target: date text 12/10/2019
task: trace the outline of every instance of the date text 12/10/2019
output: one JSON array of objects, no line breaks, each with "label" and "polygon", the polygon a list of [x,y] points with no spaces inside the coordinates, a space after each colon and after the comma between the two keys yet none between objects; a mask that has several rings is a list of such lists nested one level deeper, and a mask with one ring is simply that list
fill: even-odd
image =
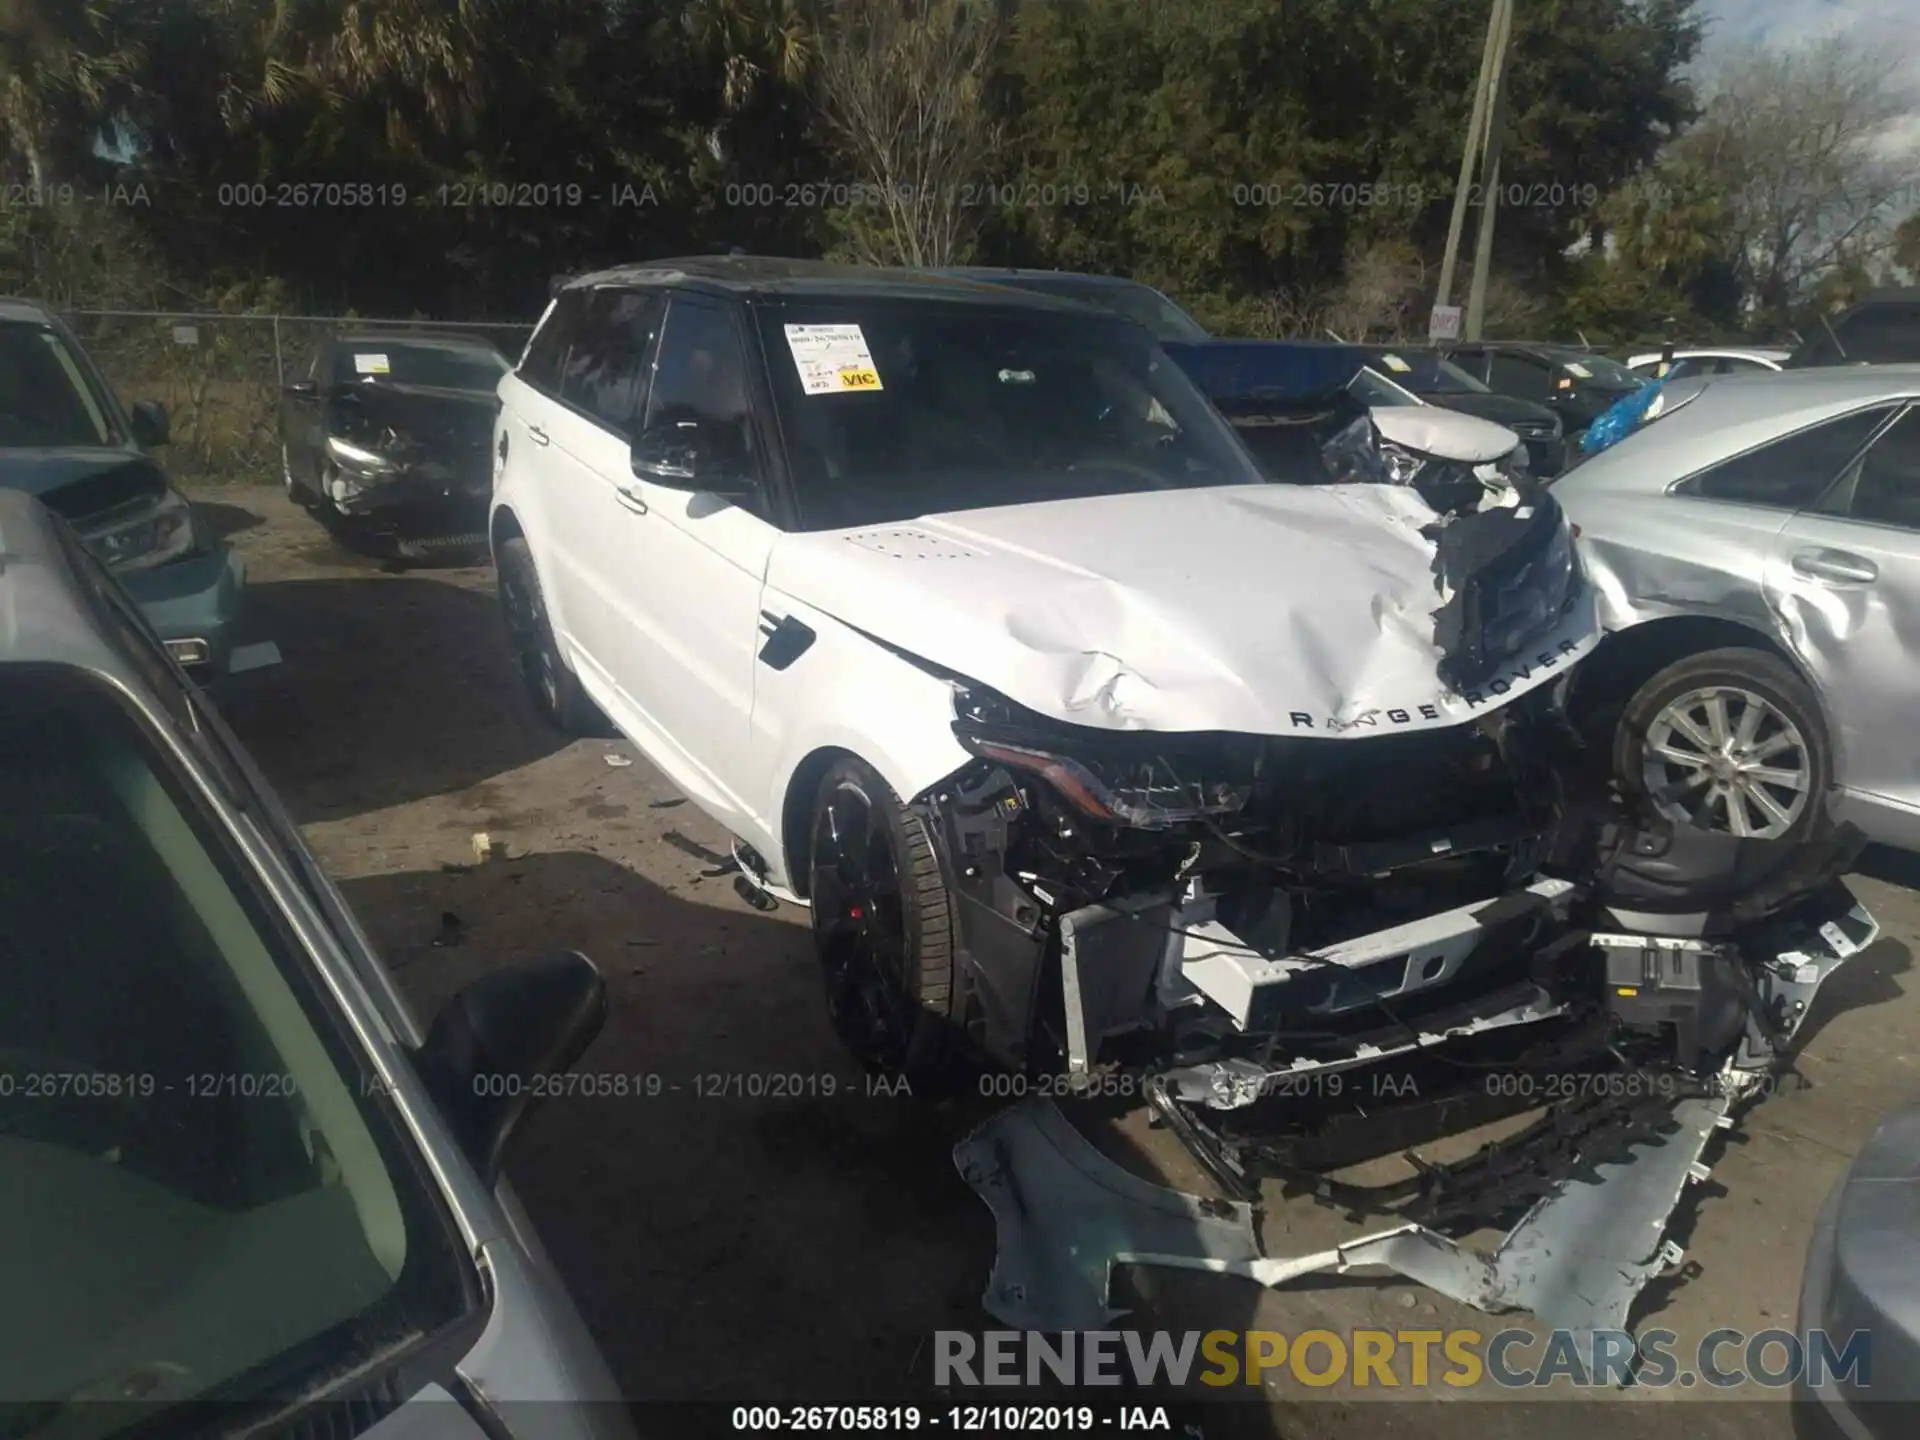
[{"label": "date text 12/10/2019", "polygon": [[895,1435],[917,1431],[980,1435],[1125,1432],[1171,1434],[1176,1426],[1166,1407],[1151,1405],[975,1405],[938,1409],[909,1405],[865,1405],[735,1406],[732,1412],[732,1430],[744,1433],[846,1434]]}]

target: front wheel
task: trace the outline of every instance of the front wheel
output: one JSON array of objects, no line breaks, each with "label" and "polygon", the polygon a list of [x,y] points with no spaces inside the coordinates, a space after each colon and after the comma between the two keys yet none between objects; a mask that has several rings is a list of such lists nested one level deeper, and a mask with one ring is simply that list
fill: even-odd
[{"label": "front wheel", "polygon": [[288,449],[283,444],[282,449],[283,487],[287,498],[303,509],[312,511],[319,502],[319,497],[303,482],[298,479],[294,474]]},{"label": "front wheel", "polygon": [[1623,786],[1673,822],[1744,838],[1805,841],[1821,826],[1832,775],[1831,748],[1817,698],[1796,672],[1777,656],[1755,649],[1727,648],[1690,656],[1664,668],[1643,684],[1626,705],[1615,736],[1614,767]]},{"label": "front wheel", "polygon": [[809,900],[816,947],[823,970],[831,1021],[841,1041],[869,1071],[905,1077],[914,1089],[940,1090],[960,1074],[969,1001],[955,955],[954,910],[927,827],[921,818],[905,809],[886,782],[866,764],[850,757],[835,763],[823,778],[811,813],[809,862]]},{"label": "front wheel", "polygon": [[498,587],[510,639],[524,687],[537,712],[553,728],[570,735],[590,734],[595,728],[596,710],[559,648],[548,615],[541,586],[528,543],[524,538],[513,538],[500,545],[497,566]]}]

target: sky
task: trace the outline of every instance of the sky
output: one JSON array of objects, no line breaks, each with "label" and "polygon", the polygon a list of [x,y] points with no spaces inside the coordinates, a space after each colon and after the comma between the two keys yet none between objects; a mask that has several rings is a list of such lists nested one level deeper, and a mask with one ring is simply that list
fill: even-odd
[{"label": "sky", "polygon": [[1851,30],[1880,47],[1905,54],[1904,75],[1913,95],[1913,113],[1905,124],[1895,126],[1883,142],[1888,149],[1909,153],[1920,146],[1920,30],[1913,18],[1920,0],[1699,0],[1698,12],[1709,24],[1698,66],[1709,73],[1718,59],[1753,45],[1790,46],[1840,30]]},{"label": "sky", "polygon": [[1698,13],[1710,23],[1702,59],[1710,64],[1715,56],[1751,44],[1790,45],[1841,29],[1857,28],[1880,43],[1898,46],[1909,53],[1911,66],[1920,71],[1920,45],[1915,44],[1914,0],[1699,0]]}]

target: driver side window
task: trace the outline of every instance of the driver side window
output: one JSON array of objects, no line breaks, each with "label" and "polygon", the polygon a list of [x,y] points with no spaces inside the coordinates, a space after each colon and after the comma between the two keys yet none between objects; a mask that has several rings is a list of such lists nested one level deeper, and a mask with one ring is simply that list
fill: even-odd
[{"label": "driver side window", "polygon": [[730,480],[744,480],[757,487],[764,473],[752,422],[749,375],[745,354],[728,312],[722,307],[677,295],[669,303],[646,412],[645,429],[688,423],[698,426],[703,462]]},{"label": "driver side window", "polygon": [[1547,368],[1521,356],[1495,354],[1491,361],[1489,382],[1495,390],[1507,395],[1544,401],[1549,392]]}]

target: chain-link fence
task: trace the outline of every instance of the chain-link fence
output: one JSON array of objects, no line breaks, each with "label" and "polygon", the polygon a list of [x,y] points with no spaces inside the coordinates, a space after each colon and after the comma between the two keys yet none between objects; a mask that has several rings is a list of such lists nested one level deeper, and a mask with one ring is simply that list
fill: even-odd
[{"label": "chain-link fence", "polygon": [[337,333],[366,330],[406,333],[421,331],[457,332],[492,341],[510,360],[518,358],[532,325],[458,323],[373,318],[179,312],[70,311],[64,318],[126,404],[154,399],[166,406],[171,422],[171,440],[164,462],[178,479],[225,482],[277,481],[281,471],[279,419],[283,386],[307,376],[320,347]]}]

